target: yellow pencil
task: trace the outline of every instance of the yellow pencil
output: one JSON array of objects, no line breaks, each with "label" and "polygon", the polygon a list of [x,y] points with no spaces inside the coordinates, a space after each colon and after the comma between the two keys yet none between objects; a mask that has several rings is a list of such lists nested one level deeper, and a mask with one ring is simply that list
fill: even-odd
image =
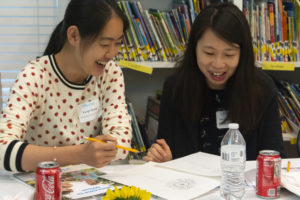
[{"label": "yellow pencil", "polygon": [[[130,151],[130,152],[139,153],[139,151],[135,149],[130,148],[118,145],[116,145],[116,147],[122,149]],[[101,140],[89,137],[84,137],[84,139],[91,141],[103,143],[107,143]]]},{"label": "yellow pencil", "polygon": [[292,162],[288,161],[287,172],[291,171],[290,170],[290,167],[291,163]]}]

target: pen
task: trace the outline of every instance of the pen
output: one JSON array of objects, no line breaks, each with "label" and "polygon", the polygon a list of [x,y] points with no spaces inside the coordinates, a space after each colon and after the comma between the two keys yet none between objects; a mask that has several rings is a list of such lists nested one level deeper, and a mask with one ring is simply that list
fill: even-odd
[{"label": "pen", "polygon": [[[116,147],[122,149],[130,151],[130,152],[139,153],[139,151],[135,149],[130,148],[118,145],[116,145]],[[84,139],[91,141],[103,143],[107,143],[101,140],[89,137],[85,137],[84,135]]]},{"label": "pen", "polygon": [[290,167],[291,163],[292,162],[288,161],[287,172],[291,171],[290,170]]}]

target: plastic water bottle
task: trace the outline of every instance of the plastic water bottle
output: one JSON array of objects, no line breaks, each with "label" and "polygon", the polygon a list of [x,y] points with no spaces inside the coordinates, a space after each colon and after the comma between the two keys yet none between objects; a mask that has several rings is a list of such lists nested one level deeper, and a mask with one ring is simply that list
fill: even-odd
[{"label": "plastic water bottle", "polygon": [[245,191],[245,178],[244,173],[246,157],[246,148],[245,141],[242,135],[239,130],[239,124],[235,123],[229,123],[229,129],[225,135],[221,143],[221,172],[222,172],[220,192],[222,197],[227,200],[239,200],[243,198]]}]

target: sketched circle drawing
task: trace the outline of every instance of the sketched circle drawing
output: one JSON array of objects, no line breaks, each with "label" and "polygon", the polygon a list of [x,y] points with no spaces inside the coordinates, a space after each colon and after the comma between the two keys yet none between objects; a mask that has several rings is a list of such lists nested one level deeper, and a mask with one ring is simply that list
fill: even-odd
[{"label": "sketched circle drawing", "polygon": [[196,184],[194,180],[186,178],[180,178],[178,179],[177,179],[170,181],[166,183],[167,185],[167,187],[178,190],[187,190],[195,186],[195,184]]}]

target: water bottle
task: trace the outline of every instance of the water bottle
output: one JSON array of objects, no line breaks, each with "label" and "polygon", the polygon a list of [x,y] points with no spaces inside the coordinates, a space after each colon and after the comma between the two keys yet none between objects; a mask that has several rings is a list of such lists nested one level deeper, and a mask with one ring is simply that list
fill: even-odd
[{"label": "water bottle", "polygon": [[235,123],[229,123],[229,129],[225,135],[221,143],[221,171],[222,173],[220,191],[222,197],[227,200],[239,200],[243,198],[245,191],[245,178],[244,173],[246,157],[246,148],[245,141],[242,135],[239,130],[239,124]]}]

